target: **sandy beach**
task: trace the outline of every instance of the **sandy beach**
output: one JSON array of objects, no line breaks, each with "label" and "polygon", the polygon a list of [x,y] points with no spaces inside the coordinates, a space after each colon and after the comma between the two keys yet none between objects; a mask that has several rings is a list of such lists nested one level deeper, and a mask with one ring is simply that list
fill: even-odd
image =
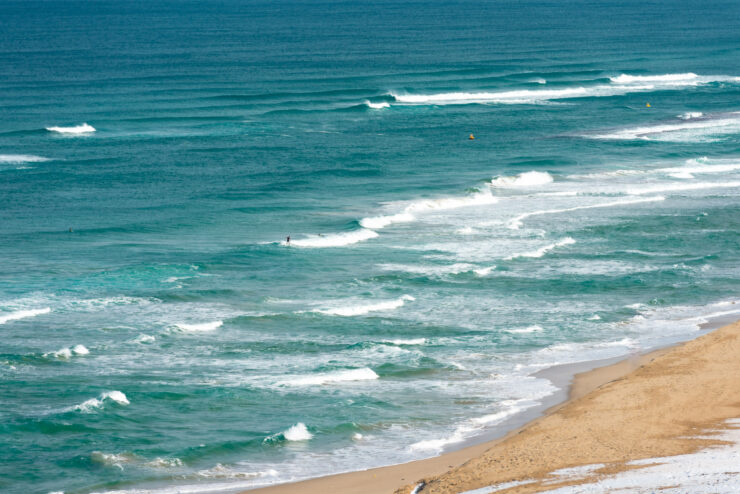
[{"label": "sandy beach", "polygon": [[[735,322],[685,343],[622,360],[575,376],[568,401],[551,408],[542,416],[496,440],[472,446],[429,459],[393,466],[325,477],[250,491],[271,494],[294,492],[389,493],[406,494],[414,491],[427,493],[458,493],[496,485],[508,492],[540,492],[578,483],[585,483],[636,467],[629,461],[686,454],[723,443],[716,432],[728,427],[725,421],[740,417],[740,322]],[[594,464],[598,466],[575,478],[552,475],[555,471]]]}]

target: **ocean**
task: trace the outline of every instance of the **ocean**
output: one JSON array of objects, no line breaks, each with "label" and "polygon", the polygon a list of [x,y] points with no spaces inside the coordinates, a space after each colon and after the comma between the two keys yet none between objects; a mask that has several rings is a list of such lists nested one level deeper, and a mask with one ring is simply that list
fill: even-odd
[{"label": "ocean", "polygon": [[542,402],[556,388],[535,372],[554,365],[622,356],[694,337],[710,317],[740,315],[740,6],[736,1],[421,1],[107,0],[4,1],[0,6],[0,491],[7,493],[227,493],[264,485],[430,457],[467,443]]}]

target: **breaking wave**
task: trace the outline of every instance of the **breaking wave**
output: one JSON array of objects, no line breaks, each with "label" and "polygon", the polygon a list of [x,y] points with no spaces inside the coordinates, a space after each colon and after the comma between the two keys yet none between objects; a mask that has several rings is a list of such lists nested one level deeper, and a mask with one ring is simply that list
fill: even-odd
[{"label": "breaking wave", "polygon": [[78,411],[84,413],[91,413],[96,409],[102,408],[106,402],[112,401],[120,405],[129,405],[130,403],[125,394],[120,391],[103,392],[98,398],[92,398],[70,408],[66,409],[66,411]]},{"label": "breaking wave", "polygon": [[263,442],[268,443],[273,443],[281,441],[306,441],[312,439],[313,435],[304,423],[299,422],[286,430],[276,434],[266,437]]},{"label": "breaking wave", "polygon": [[700,114],[687,118],[682,118],[682,122],[646,126],[622,129],[607,133],[583,136],[591,139],[614,140],[649,140],[673,142],[710,142],[717,136],[733,134],[740,132],[740,112],[734,112],[713,118],[699,118]]},{"label": "breaking wave", "polygon": [[363,315],[371,312],[384,311],[396,309],[404,305],[406,301],[414,301],[415,297],[408,295],[404,295],[397,299],[378,302],[370,304],[354,305],[344,305],[339,307],[320,309],[315,309],[311,312],[314,312],[328,315],[345,316],[345,317]]},{"label": "breaking wave", "polygon": [[0,324],[4,324],[11,321],[27,318],[33,317],[51,312],[51,308],[47,307],[46,308],[36,309],[20,310],[8,313],[0,313]]},{"label": "breaking wave", "polygon": [[310,248],[335,247],[339,247],[358,243],[370,239],[378,237],[378,233],[369,229],[364,228],[362,229],[349,232],[325,235],[312,235],[302,239],[291,239],[290,243],[283,241],[280,245]]},{"label": "breaking wave", "polygon": [[373,109],[380,109],[389,108],[390,104],[386,101],[374,103],[369,101],[370,100],[366,100],[364,103],[368,108]]},{"label": "breaking wave", "polygon": [[223,325],[223,321],[217,319],[217,321],[195,324],[190,324],[180,323],[176,324],[176,327],[183,331],[187,332],[191,332],[212,331],[219,328]]},{"label": "breaking wave", "polygon": [[34,155],[14,154],[0,154],[0,163],[5,164],[21,164],[41,162],[49,161],[51,159],[43,157]]},{"label": "breaking wave", "polygon": [[378,374],[368,367],[363,368],[345,370],[298,377],[280,382],[279,385],[286,386],[317,386],[334,383],[371,380],[375,380],[379,378]]},{"label": "breaking wave", "polygon": [[61,349],[56,351],[43,354],[44,357],[53,357],[61,359],[68,359],[75,355],[81,356],[82,355],[86,355],[90,353],[88,349],[84,345],[78,344],[71,348],[67,347]]},{"label": "breaking wave", "polygon": [[553,177],[547,172],[530,171],[521,173],[515,176],[503,176],[493,179],[490,183],[491,187],[506,188],[513,188],[534,186],[547,184],[553,182]]},{"label": "breaking wave", "polygon": [[505,260],[511,260],[519,258],[539,258],[543,256],[548,252],[556,248],[568,245],[571,245],[576,243],[574,239],[570,237],[567,237],[559,241],[542,247],[534,251],[513,254],[505,258]]},{"label": "breaking wave", "polygon": [[60,133],[67,134],[83,134],[95,132],[96,130],[94,127],[86,123],[75,126],[68,127],[54,126],[45,128],[47,131]]},{"label": "breaking wave", "polygon": [[416,220],[414,213],[421,213],[455,209],[467,207],[493,204],[499,201],[493,195],[489,189],[484,189],[465,196],[455,197],[446,197],[434,199],[424,199],[411,202],[406,205],[402,212],[389,215],[364,218],[360,220],[360,225],[367,228],[371,228],[380,229],[395,223],[408,222]]},{"label": "breaking wave", "polygon": [[508,104],[540,104],[553,100],[590,97],[605,97],[622,95],[635,92],[645,92],[663,90],[674,90],[686,87],[692,87],[715,82],[740,82],[740,78],[732,76],[719,75],[713,76],[700,76],[692,73],[643,76],[636,76],[625,74],[610,78],[610,83],[557,89],[551,89],[529,90],[525,89],[504,91],[482,92],[457,92],[422,94],[411,94],[389,93],[396,103],[411,105],[485,104],[489,103]]}]

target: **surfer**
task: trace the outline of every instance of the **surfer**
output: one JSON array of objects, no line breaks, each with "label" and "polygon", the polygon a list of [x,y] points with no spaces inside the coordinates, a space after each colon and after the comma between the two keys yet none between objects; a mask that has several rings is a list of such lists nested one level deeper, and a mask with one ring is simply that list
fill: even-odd
[{"label": "surfer", "polygon": [[286,238],[286,244],[290,244],[290,237],[289,234]]}]

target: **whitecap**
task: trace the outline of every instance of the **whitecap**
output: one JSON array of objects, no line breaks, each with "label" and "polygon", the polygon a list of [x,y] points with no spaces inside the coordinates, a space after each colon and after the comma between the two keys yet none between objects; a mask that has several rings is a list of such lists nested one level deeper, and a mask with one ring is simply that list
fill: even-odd
[{"label": "whitecap", "polygon": [[90,353],[88,349],[83,345],[79,344],[71,348],[66,347],[56,351],[42,354],[46,357],[51,356],[57,358],[64,359],[68,359],[75,355],[86,355]]},{"label": "whitecap", "polygon": [[383,340],[384,343],[389,343],[395,345],[407,345],[412,346],[419,345],[423,345],[427,343],[427,338],[415,338],[413,339],[403,339]]},{"label": "whitecap", "polygon": [[46,128],[47,131],[60,133],[67,134],[84,134],[91,133],[96,131],[96,129],[87,123],[85,123],[75,126],[67,127],[55,126]]},{"label": "whitecap", "polygon": [[98,398],[92,398],[82,403],[66,409],[66,411],[78,411],[84,413],[91,413],[96,409],[102,408],[105,404],[106,400],[112,401],[121,405],[129,405],[130,403],[125,394],[119,391],[103,392]]},{"label": "whitecap", "polygon": [[677,116],[677,118],[679,118],[683,120],[688,120],[697,118],[701,118],[704,114],[701,112],[687,112]]},{"label": "whitecap", "polygon": [[413,221],[416,219],[412,214],[405,212],[399,214],[364,218],[359,221],[360,225],[365,228],[376,229],[381,229],[394,223],[409,222]]},{"label": "whitecap", "polygon": [[366,106],[372,109],[380,109],[389,108],[390,104],[389,103],[385,101],[375,103],[368,101],[370,100],[365,100],[364,103]]},{"label": "whitecap", "polygon": [[423,199],[414,201],[407,203],[401,212],[382,216],[367,217],[360,220],[360,225],[366,228],[380,229],[395,223],[409,222],[417,220],[414,213],[427,213],[437,211],[449,210],[467,207],[489,205],[498,202],[498,199],[492,195],[490,189],[483,189],[465,196],[455,197],[445,197],[433,199]]},{"label": "whitecap", "polygon": [[29,163],[44,162],[49,161],[49,158],[38,156],[33,155],[17,154],[0,154],[0,163],[5,164],[15,164],[17,165]]},{"label": "whitecap", "polygon": [[497,266],[490,266],[488,267],[478,268],[473,270],[476,275],[482,277],[486,276],[492,272],[496,267]]},{"label": "whitecap", "polygon": [[18,310],[13,312],[7,313],[0,313],[0,324],[4,324],[11,321],[27,318],[33,317],[51,312],[51,308],[47,307],[46,308],[36,309]]},{"label": "whitecap", "polygon": [[177,323],[175,326],[181,330],[187,332],[193,332],[212,331],[219,328],[223,325],[223,321],[219,320],[210,322],[190,324],[182,323]]},{"label": "whitecap", "polygon": [[350,369],[337,371],[296,377],[280,382],[279,385],[284,386],[318,386],[332,383],[351,382],[358,381],[375,380],[379,378],[378,374],[369,368]]},{"label": "whitecap", "polygon": [[309,431],[304,423],[300,422],[291,427],[285,431],[281,433],[285,440],[290,441],[303,441],[310,440],[314,435]]},{"label": "whitecap", "polygon": [[490,183],[491,186],[499,188],[513,188],[528,187],[547,184],[553,182],[553,178],[548,172],[530,171],[521,173],[515,176],[504,176],[493,179]]},{"label": "whitecap", "polygon": [[290,243],[283,241],[280,245],[310,248],[335,247],[340,247],[350,245],[374,238],[379,236],[377,232],[369,229],[362,229],[343,233],[324,235],[312,235],[302,239],[291,239]]},{"label": "whitecap", "polygon": [[156,339],[154,336],[145,334],[140,334],[140,335],[133,339],[132,342],[136,343],[145,344],[154,342]]},{"label": "whitecap", "polygon": [[485,104],[542,104],[553,100],[592,97],[607,97],[639,92],[662,90],[674,90],[716,82],[740,82],[739,77],[719,75],[701,76],[691,73],[684,74],[671,74],[644,76],[635,76],[624,74],[610,78],[610,83],[554,89],[520,89],[504,91],[452,92],[444,93],[410,94],[388,93],[398,104],[415,105]]},{"label": "whitecap", "polygon": [[548,252],[556,248],[568,245],[571,245],[577,243],[572,237],[567,237],[559,241],[542,247],[536,250],[527,252],[513,254],[504,258],[506,260],[511,260],[519,258],[539,258],[543,256]]},{"label": "whitecap", "polygon": [[319,309],[315,309],[311,312],[315,312],[327,315],[346,316],[344,317],[363,315],[372,312],[393,310],[399,308],[404,305],[406,301],[414,301],[415,297],[408,295],[404,295],[396,299],[377,302],[368,304],[352,305],[344,305],[337,307]]}]

